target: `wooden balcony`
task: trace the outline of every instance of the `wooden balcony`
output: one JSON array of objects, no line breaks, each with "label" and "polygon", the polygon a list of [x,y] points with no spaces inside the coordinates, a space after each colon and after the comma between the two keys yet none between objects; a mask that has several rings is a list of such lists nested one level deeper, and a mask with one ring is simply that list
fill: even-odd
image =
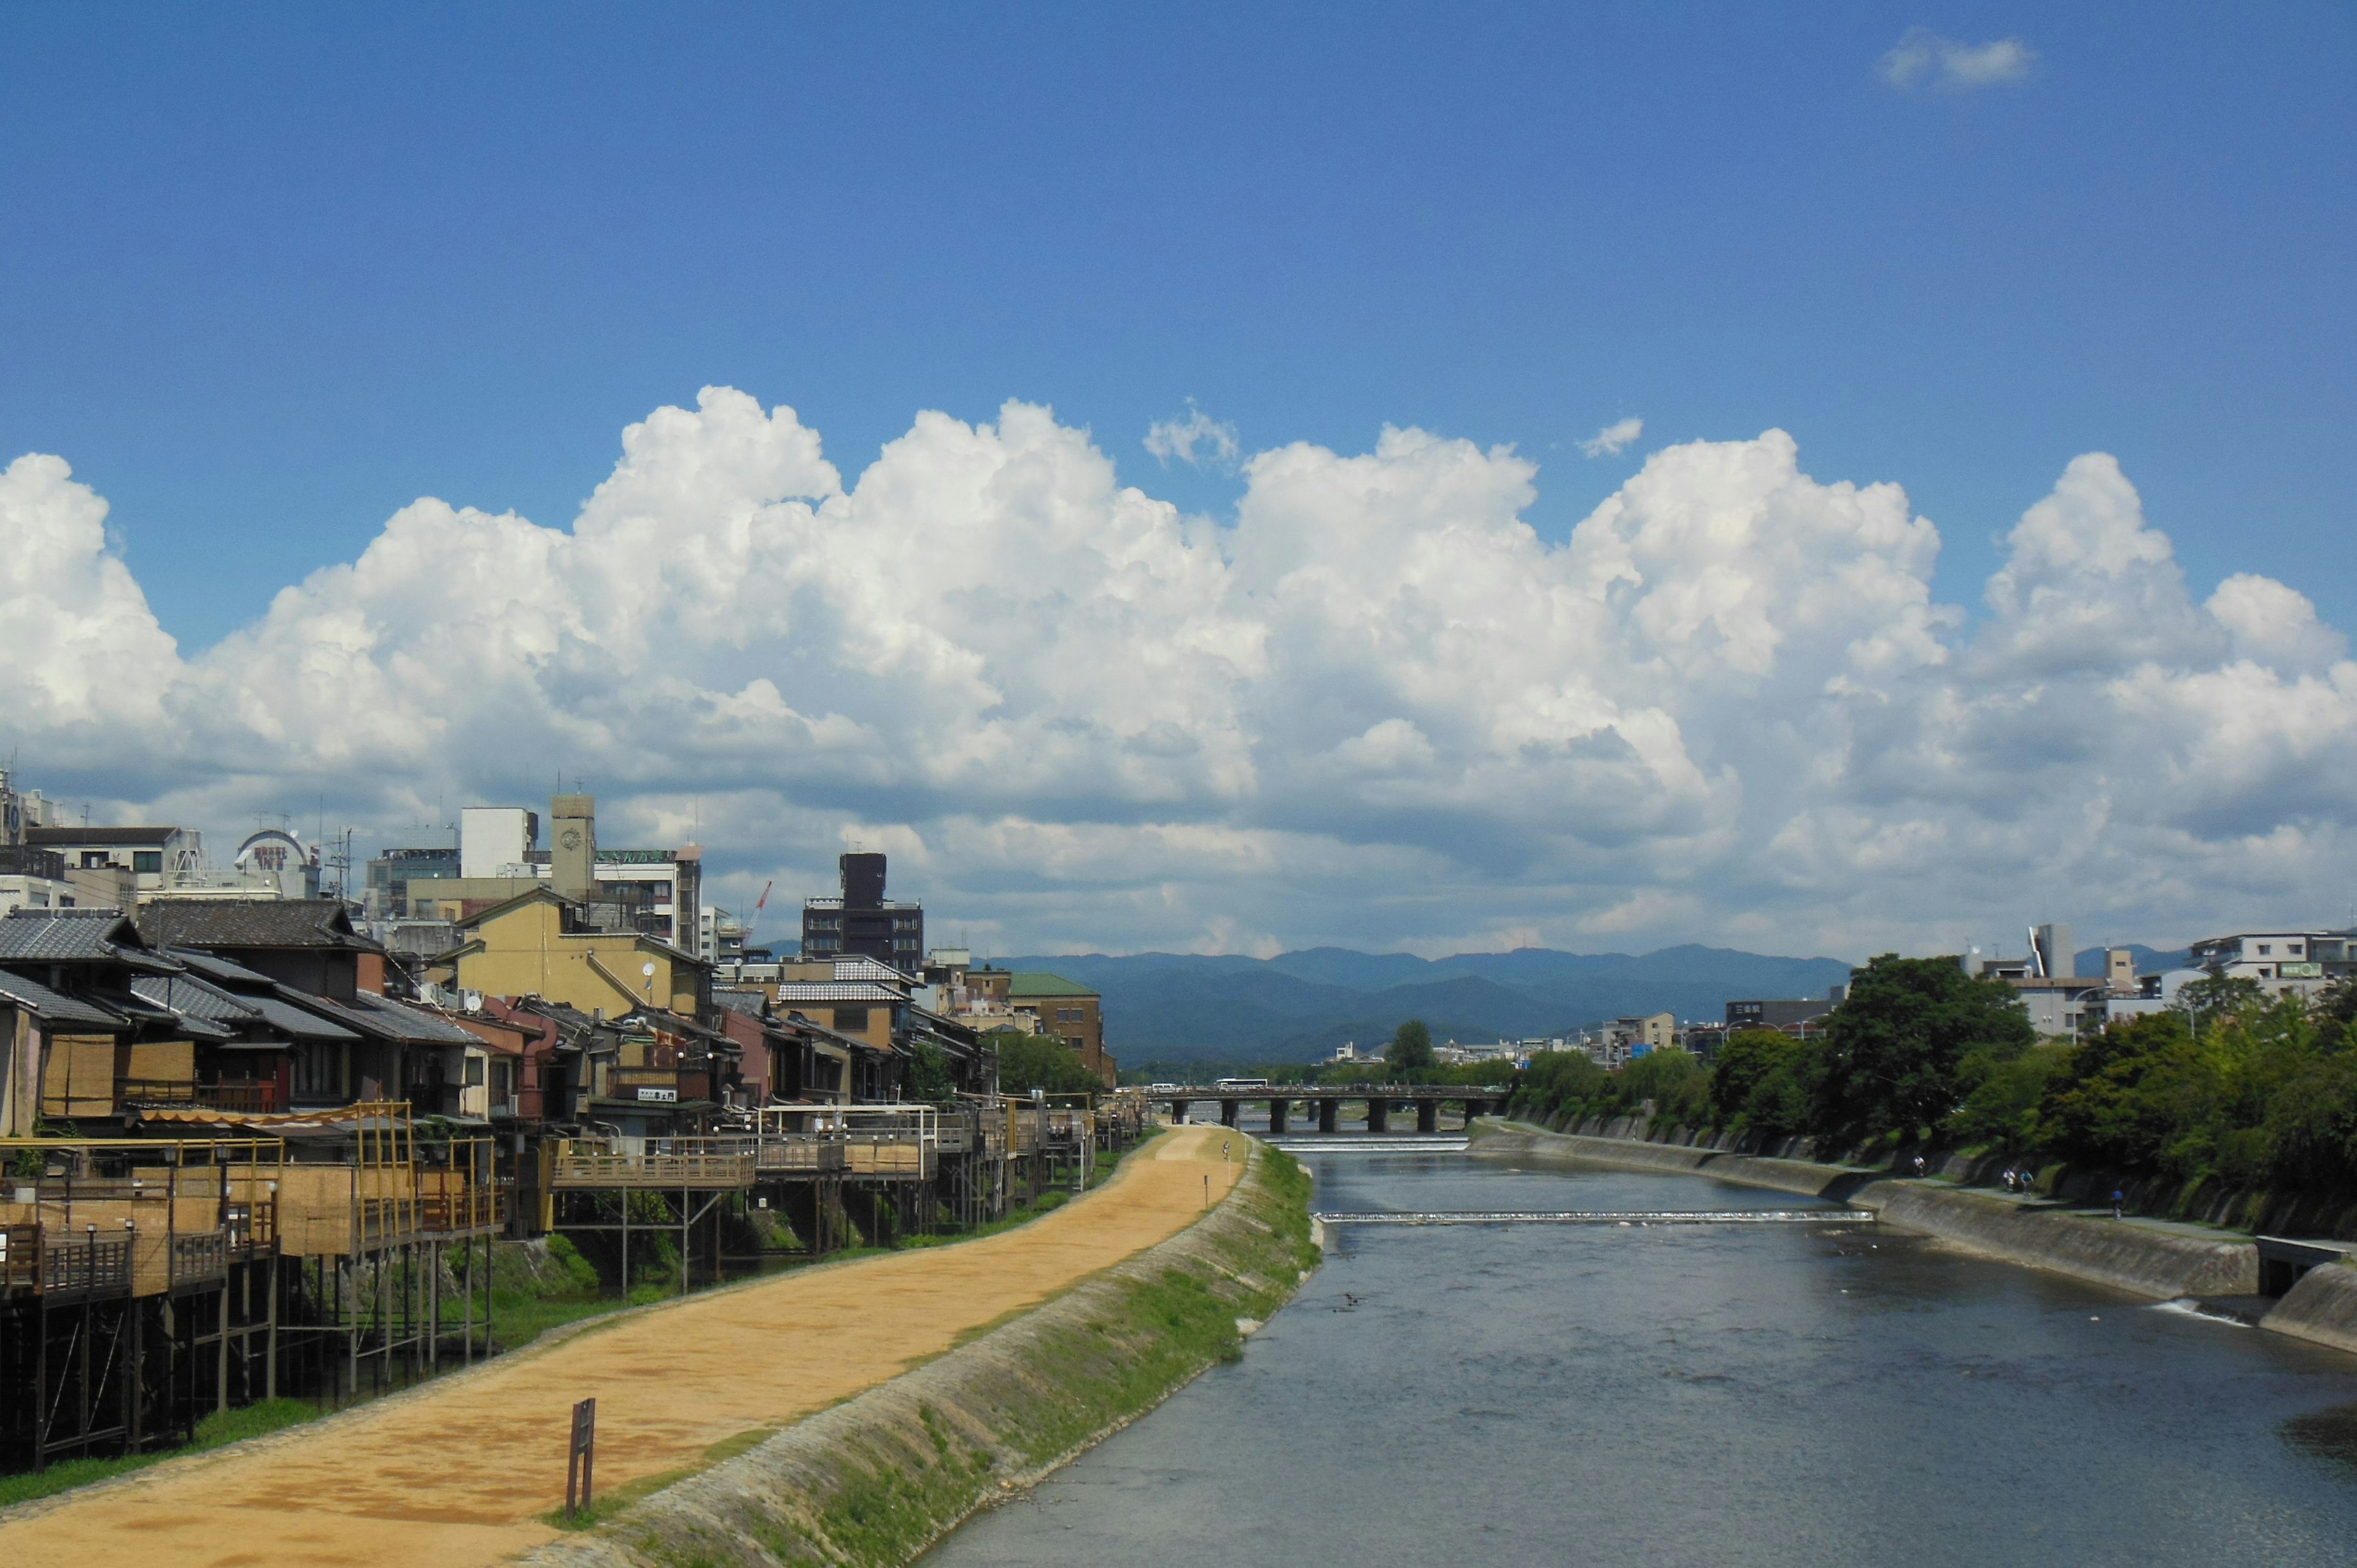
[{"label": "wooden balcony", "polygon": [[564,1140],[552,1146],[546,1156],[547,1185],[552,1190],[630,1187],[716,1189],[748,1187],[756,1180],[756,1158],[749,1149],[737,1152],[658,1151],[654,1144],[697,1144],[719,1140],[651,1140],[648,1152],[630,1153],[584,1141]]}]

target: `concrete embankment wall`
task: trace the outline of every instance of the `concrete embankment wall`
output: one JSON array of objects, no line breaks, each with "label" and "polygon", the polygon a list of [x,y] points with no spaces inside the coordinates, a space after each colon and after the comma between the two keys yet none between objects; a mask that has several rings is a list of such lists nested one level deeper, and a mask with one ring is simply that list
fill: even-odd
[{"label": "concrete embankment wall", "polygon": [[1999,1258],[2156,1297],[2243,1294],[2257,1289],[2256,1251],[2252,1244],[2179,1236],[2141,1227],[2028,1208],[1981,1195],[1887,1179],[1882,1174],[1794,1160],[1735,1155],[1697,1147],[1541,1131],[1514,1123],[1490,1123],[1478,1130],[1477,1150],[1484,1154],[1551,1155],[1639,1170],[1675,1171],[1845,1202],[1876,1210],[1884,1220]]},{"label": "concrete embankment wall", "polygon": [[1726,1152],[1706,1146],[1647,1142],[1631,1138],[1555,1133],[1521,1123],[1483,1122],[1475,1128],[1478,1153],[1502,1155],[1524,1153],[1537,1156],[1573,1159],[1629,1169],[1707,1176],[1738,1184],[1846,1201],[1853,1191],[1875,1181],[1878,1174],[1796,1160]]},{"label": "concrete embankment wall", "polygon": [[1243,1335],[1282,1305],[1318,1261],[1308,1214],[1308,1179],[1288,1157],[1255,1144],[1243,1177],[1217,1209],[1187,1230],[962,1348],[645,1498],[598,1528],[546,1543],[522,1561],[544,1568],[657,1568],[661,1565],[896,1565],[909,1562],[975,1509],[1010,1496],[1147,1410],[1214,1363],[1238,1354]]},{"label": "concrete embankment wall", "polygon": [[2357,1269],[2342,1264],[2329,1264],[2311,1269],[2265,1316],[2260,1326],[2357,1354]]},{"label": "concrete embankment wall", "polygon": [[2173,1235],[2137,1226],[2021,1207],[1992,1197],[1886,1180],[1858,1189],[1848,1201],[1877,1210],[1884,1221],[1932,1235],[2012,1262],[2032,1264],[2117,1288],[2160,1298],[2245,1294],[2257,1291],[2257,1250],[2250,1243]]}]

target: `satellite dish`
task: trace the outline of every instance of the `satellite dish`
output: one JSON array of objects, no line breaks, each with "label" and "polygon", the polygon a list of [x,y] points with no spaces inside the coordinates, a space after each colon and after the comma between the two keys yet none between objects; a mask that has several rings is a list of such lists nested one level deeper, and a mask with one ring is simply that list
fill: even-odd
[{"label": "satellite dish", "polygon": [[654,962],[649,961],[642,966],[642,976],[651,979],[657,971]]}]

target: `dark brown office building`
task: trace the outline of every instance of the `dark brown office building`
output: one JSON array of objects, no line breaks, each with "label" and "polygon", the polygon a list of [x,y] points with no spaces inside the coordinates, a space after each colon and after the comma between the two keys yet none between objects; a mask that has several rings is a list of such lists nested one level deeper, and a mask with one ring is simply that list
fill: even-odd
[{"label": "dark brown office building", "polygon": [[853,853],[839,857],[842,897],[804,900],[801,953],[811,960],[866,955],[911,975],[920,971],[925,954],[922,904],[886,899],[887,856],[879,853]]}]

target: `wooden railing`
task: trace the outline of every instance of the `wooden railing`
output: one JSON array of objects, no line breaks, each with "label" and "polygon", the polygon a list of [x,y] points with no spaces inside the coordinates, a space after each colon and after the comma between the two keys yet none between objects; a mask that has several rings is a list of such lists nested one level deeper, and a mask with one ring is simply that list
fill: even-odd
[{"label": "wooden railing", "polygon": [[789,1133],[767,1135],[753,1146],[757,1170],[765,1175],[823,1174],[845,1170],[848,1161],[841,1136],[834,1133]]},{"label": "wooden railing", "polygon": [[555,1187],[703,1187],[750,1186],[755,1177],[755,1162],[751,1154],[629,1154],[565,1148],[552,1156],[551,1183]]},{"label": "wooden railing", "polygon": [[133,1245],[128,1239],[113,1240],[93,1238],[49,1243],[43,1247],[39,1289],[46,1293],[82,1290],[125,1290],[129,1289]]},{"label": "wooden railing", "polygon": [[505,1192],[499,1187],[477,1187],[460,1194],[429,1195],[420,1199],[420,1230],[436,1232],[477,1231],[498,1228],[505,1220]]},{"label": "wooden railing", "polygon": [[280,1101],[278,1083],[271,1079],[224,1079],[212,1083],[197,1085],[194,1102],[199,1107],[240,1114],[274,1114],[285,1109]]},{"label": "wooden railing", "polygon": [[122,1104],[161,1106],[192,1106],[198,1103],[196,1085],[193,1080],[121,1079],[115,1082],[115,1100]]},{"label": "wooden railing", "polygon": [[170,1279],[175,1283],[191,1280],[218,1279],[227,1274],[227,1238],[221,1231],[208,1233],[176,1236],[171,1239]]}]

